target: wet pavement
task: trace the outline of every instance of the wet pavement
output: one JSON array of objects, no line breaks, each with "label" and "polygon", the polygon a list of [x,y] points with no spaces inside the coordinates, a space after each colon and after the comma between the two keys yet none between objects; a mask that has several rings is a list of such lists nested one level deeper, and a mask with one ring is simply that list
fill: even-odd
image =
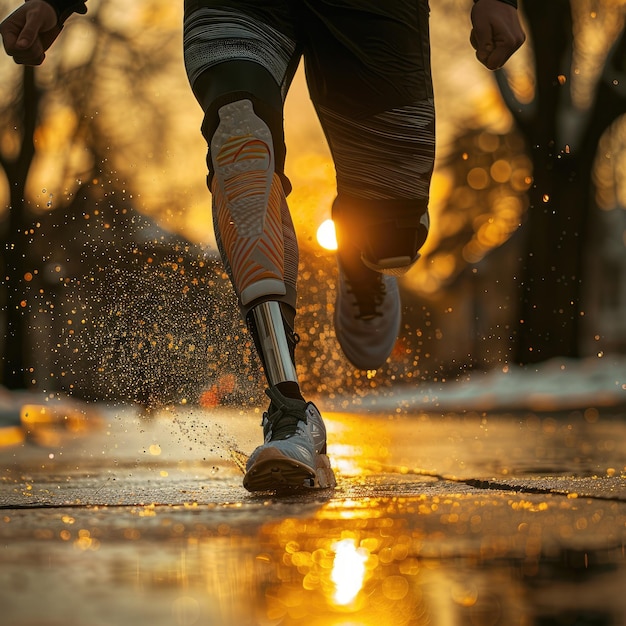
[{"label": "wet pavement", "polygon": [[301,496],[250,495],[243,489],[235,451],[249,452],[258,442],[260,413],[224,408],[205,410],[183,406],[143,418],[132,408],[98,408],[98,415],[47,415],[35,406],[28,409],[25,441],[5,428],[4,446],[0,447],[0,623],[4,626],[183,626],[312,625],[549,626],[626,626],[626,412],[614,407],[542,411],[442,413],[405,409],[326,413],[330,455],[338,477],[338,488]]}]

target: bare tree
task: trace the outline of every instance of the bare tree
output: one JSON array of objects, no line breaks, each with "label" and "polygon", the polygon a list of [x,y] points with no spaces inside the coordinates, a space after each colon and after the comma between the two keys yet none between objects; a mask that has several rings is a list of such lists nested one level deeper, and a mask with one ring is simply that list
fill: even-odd
[{"label": "bare tree", "polygon": [[33,68],[27,67],[22,70],[21,88],[12,102],[10,115],[0,115],[1,127],[16,141],[9,141],[9,151],[0,151],[0,166],[7,177],[10,209],[3,239],[3,260],[5,328],[3,384],[10,388],[27,386],[28,376],[24,361],[27,348],[27,320],[24,308],[26,261],[28,252],[29,220],[25,197],[26,182],[35,154],[35,144],[34,137],[42,94],[36,85]]},{"label": "bare tree", "polygon": [[[140,153],[152,155],[158,161],[166,133],[171,132],[166,110],[154,104],[154,83],[158,77],[166,76],[178,59],[174,51],[178,42],[169,30],[123,20],[124,13],[116,0],[91,0],[89,18],[71,19],[42,68],[9,68],[8,64],[1,68],[6,89],[0,100],[0,169],[4,175],[8,209],[5,215],[2,242],[4,332],[2,384],[10,388],[22,388],[31,385],[29,327],[32,322],[35,295],[47,287],[42,281],[46,259],[33,253],[33,244],[38,226],[38,216],[52,208],[67,213],[90,212],[81,206],[92,193],[84,193],[87,187],[97,187],[103,199],[113,194],[125,197],[132,205],[133,179],[119,176],[130,161],[138,162]],[[41,172],[45,170],[46,188],[62,190],[51,200],[48,191],[34,188],[35,180],[42,181]],[[60,237],[71,237],[72,223]],[[157,11],[162,4],[154,0],[152,8]]]},{"label": "bare tree", "polygon": [[[502,72],[498,73],[499,84],[504,98],[524,139],[532,161],[534,182],[529,191],[529,207],[524,227],[525,247],[522,260],[519,323],[514,360],[523,363],[542,361],[555,356],[580,357],[580,332],[586,259],[594,200],[593,172],[600,138],[617,118],[626,112],[626,99],[624,65],[626,42],[618,2],[572,3],[568,0],[523,0],[523,10],[534,55],[534,97],[528,104],[517,98]],[[617,36],[612,49],[598,63],[601,68],[595,81],[588,79],[593,70],[587,63],[587,102],[575,94],[581,83],[578,73],[585,44],[579,41],[580,23],[583,18],[603,19],[605,34]]]}]

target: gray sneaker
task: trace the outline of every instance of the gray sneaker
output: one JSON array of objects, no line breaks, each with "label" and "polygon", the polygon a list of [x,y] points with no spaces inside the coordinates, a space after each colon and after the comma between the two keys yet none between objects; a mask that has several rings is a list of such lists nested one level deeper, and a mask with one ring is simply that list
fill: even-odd
[{"label": "gray sneaker", "polygon": [[337,484],[326,453],[326,430],[322,417],[313,403],[284,397],[274,386],[265,392],[271,400],[270,407],[263,417],[264,444],[256,448],[247,461],[243,485],[249,491],[274,491],[310,488],[333,488]]},{"label": "gray sneaker", "polygon": [[374,370],[383,365],[393,350],[401,326],[401,305],[398,285],[395,277],[374,272],[364,281],[359,284],[351,284],[339,263],[339,275],[334,320],[336,337],[345,355],[355,367],[364,370]]}]

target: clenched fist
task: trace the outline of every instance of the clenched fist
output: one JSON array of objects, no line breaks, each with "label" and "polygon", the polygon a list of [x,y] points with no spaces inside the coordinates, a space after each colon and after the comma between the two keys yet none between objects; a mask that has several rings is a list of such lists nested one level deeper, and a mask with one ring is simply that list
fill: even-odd
[{"label": "clenched fist", "polygon": [[509,58],[525,41],[525,35],[520,23],[516,8],[500,0],[477,0],[472,8],[471,17],[473,27],[470,38],[470,42],[475,50],[477,59],[489,69],[496,70],[503,66]]},{"label": "clenched fist", "polygon": [[43,0],[29,0],[0,23],[0,32],[5,50],[18,64],[31,65],[40,65],[44,60],[46,51],[51,45],[61,31],[56,12],[52,6]]}]

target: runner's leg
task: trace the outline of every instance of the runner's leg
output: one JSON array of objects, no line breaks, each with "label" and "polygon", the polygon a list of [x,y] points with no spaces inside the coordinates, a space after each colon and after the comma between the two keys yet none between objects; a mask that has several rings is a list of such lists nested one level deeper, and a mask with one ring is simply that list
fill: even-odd
[{"label": "runner's leg", "polygon": [[427,237],[429,225],[428,207],[429,187],[434,161],[434,108],[432,98],[359,119],[355,119],[336,111],[320,106],[318,111],[331,145],[337,172],[338,194],[333,206],[333,217],[336,223],[338,239],[347,257],[351,248],[356,248],[359,256],[366,266],[375,270],[393,274],[406,272],[415,262],[420,249]]},{"label": "runner's leg", "polygon": [[377,0],[335,0],[331,2],[304,0],[310,32],[304,47],[307,76],[313,101],[333,155],[337,177],[337,196],[332,208],[338,242],[339,282],[335,319],[336,335],[346,356],[359,369],[375,369],[381,366],[392,351],[400,327],[401,309],[395,275],[405,272],[415,263],[428,232],[428,197],[434,159],[434,110],[429,57],[428,0],[398,0],[393,3],[381,3]]},{"label": "runner's leg", "polygon": [[209,146],[208,162],[209,170],[208,182],[213,198],[213,212],[216,237],[221,255],[236,292],[244,316],[251,330],[270,385],[280,384],[283,394],[300,397],[294,362],[295,336],[293,331],[295,314],[298,253],[295,233],[285,198],[290,185],[283,172],[285,153],[282,122],[283,103],[299,57],[295,37],[288,35],[288,17],[281,2],[265,3],[262,8],[246,1],[230,2],[228,9],[209,0],[187,1],[185,19],[184,42],[186,69],[195,94],[206,113],[202,129]]},{"label": "runner's leg", "polygon": [[335,0],[331,3],[317,0],[302,0],[307,7],[310,36],[305,43],[305,61],[311,94],[334,159],[337,176],[337,197],[332,209],[342,256],[354,255],[353,248],[357,248],[366,264],[376,269],[395,273],[405,271],[415,262],[428,232],[428,199],[435,149],[433,93],[430,68],[429,11],[427,0],[398,0],[392,3],[382,3],[377,0]]}]

